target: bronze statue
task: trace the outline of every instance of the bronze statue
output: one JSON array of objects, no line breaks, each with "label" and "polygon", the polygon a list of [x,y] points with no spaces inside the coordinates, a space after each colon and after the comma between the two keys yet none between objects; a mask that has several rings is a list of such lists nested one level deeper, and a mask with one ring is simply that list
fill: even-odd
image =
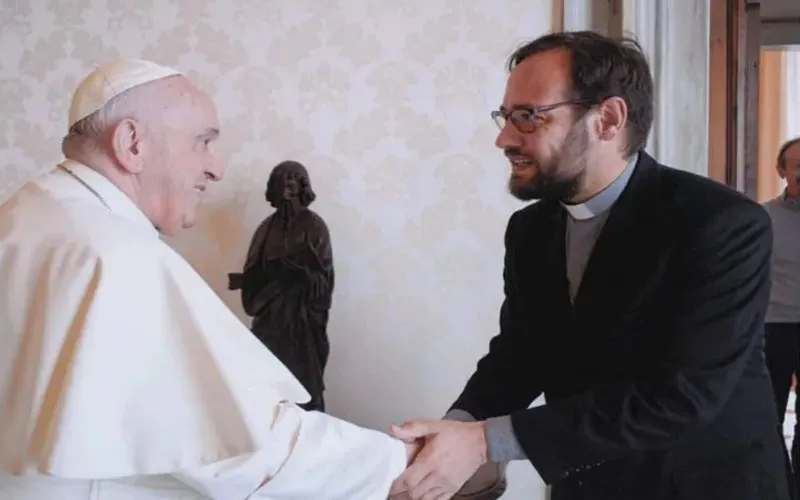
[{"label": "bronze statue", "polygon": [[327,326],[334,284],[333,256],[329,231],[323,219],[307,207],[316,199],[306,168],[296,161],[284,161],[273,168],[266,186],[266,200],[275,208],[275,212],[265,219],[254,233],[242,273],[229,273],[229,290],[240,290],[245,312],[253,318],[252,331],[292,372],[311,395],[311,401],[301,406],[308,410],[325,411],[323,377],[329,354]]}]

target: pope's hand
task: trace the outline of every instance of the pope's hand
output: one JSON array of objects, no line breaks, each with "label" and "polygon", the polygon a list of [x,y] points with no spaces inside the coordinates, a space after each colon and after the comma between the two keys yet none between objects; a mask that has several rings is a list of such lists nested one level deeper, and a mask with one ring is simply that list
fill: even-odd
[{"label": "pope's hand", "polygon": [[407,444],[424,438],[424,445],[410,466],[394,483],[390,491],[391,498],[408,498],[414,500],[443,500],[451,498],[487,459],[487,448],[484,423],[480,422],[432,421],[419,420],[408,422],[399,427],[393,427],[391,433],[394,437],[404,440]]}]

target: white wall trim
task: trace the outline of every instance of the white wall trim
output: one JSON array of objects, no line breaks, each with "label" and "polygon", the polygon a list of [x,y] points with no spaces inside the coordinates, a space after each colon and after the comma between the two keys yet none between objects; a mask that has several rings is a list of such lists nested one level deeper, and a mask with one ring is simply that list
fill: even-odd
[{"label": "white wall trim", "polygon": [[[648,58],[655,81],[655,102],[657,108],[661,108],[661,90],[663,82],[661,66],[662,58],[661,34],[663,21],[660,19],[663,3],[658,0],[652,0],[645,2],[638,0],[623,0],[622,11],[623,20],[622,25],[624,35],[635,37],[641,45]],[[654,121],[653,126],[646,149],[648,153],[657,158],[661,156],[660,145],[663,141],[660,131],[667,126],[664,113],[657,112]]]},{"label": "white wall trim", "polygon": [[655,119],[648,143],[647,151],[660,161],[674,167],[704,175],[708,173],[708,90],[710,11],[709,0],[684,0],[677,2],[666,0],[622,0],[622,33],[636,37],[649,59],[655,83]]}]

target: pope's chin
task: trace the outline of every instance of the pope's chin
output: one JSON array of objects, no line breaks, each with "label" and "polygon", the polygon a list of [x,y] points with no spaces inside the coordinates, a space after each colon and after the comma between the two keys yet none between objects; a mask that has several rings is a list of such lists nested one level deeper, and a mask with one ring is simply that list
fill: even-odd
[{"label": "pope's chin", "polygon": [[195,208],[186,212],[182,218],[181,223],[182,229],[188,229],[192,228],[195,224],[197,219],[197,208]]},{"label": "pope's chin", "polygon": [[168,223],[157,226],[157,228],[162,235],[169,237],[176,237],[181,231],[192,228],[195,224],[197,219],[197,207],[191,207],[175,214],[169,219]]}]

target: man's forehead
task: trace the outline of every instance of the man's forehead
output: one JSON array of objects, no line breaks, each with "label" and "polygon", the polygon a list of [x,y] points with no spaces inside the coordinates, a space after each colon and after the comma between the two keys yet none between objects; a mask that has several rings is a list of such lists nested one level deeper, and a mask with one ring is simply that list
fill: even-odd
[{"label": "man's forehead", "polygon": [[509,109],[551,104],[563,100],[570,86],[571,68],[569,53],[563,49],[554,49],[531,55],[514,68],[509,77],[504,98],[503,107]]},{"label": "man's forehead", "polygon": [[800,158],[800,140],[788,147],[785,153],[786,157],[794,159]]},{"label": "man's forehead", "polygon": [[220,126],[220,122],[217,108],[210,96],[204,92],[197,89],[191,92],[191,112],[192,118],[196,123],[208,129],[210,134],[215,137],[219,135]]},{"label": "man's forehead", "polygon": [[159,89],[164,100],[161,111],[173,121],[193,121],[202,126],[219,128],[219,122],[215,105],[207,94],[198,88],[185,77],[180,77]]},{"label": "man's forehead", "polygon": [[193,86],[187,93],[191,101],[192,106],[201,111],[207,114],[211,117],[217,117],[217,108],[210,96],[205,92]]}]

